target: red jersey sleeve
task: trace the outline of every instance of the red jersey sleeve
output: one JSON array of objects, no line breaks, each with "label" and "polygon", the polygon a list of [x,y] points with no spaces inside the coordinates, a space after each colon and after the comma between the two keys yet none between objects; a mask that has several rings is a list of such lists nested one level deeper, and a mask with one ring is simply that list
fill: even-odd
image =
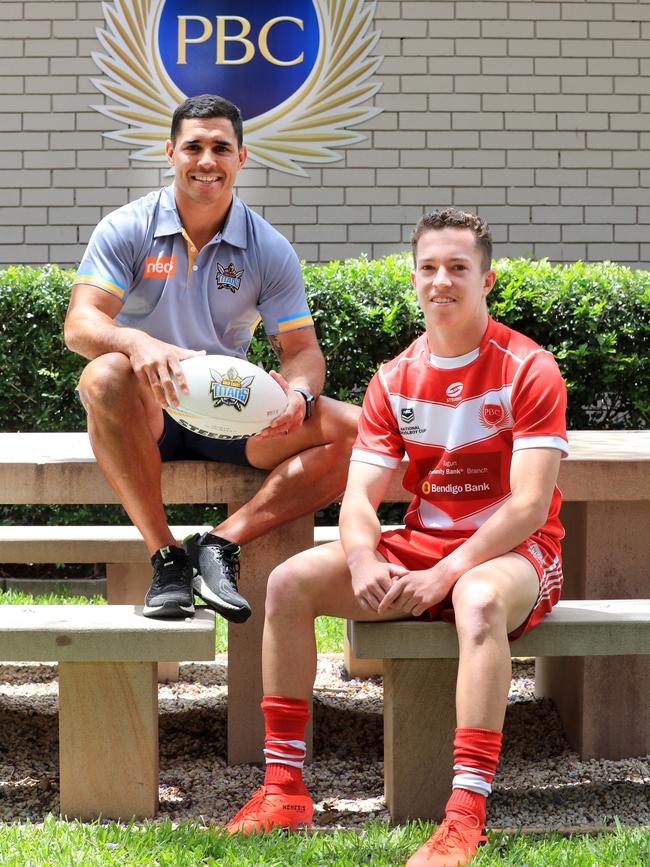
[{"label": "red jersey sleeve", "polygon": [[364,398],[357,437],[353,450],[351,460],[359,461],[392,468],[399,465],[405,452],[404,443],[390,403],[388,392],[382,380],[381,368],[375,374],[369,384]]},{"label": "red jersey sleeve", "polygon": [[556,361],[550,353],[542,350],[530,354],[518,370],[513,383],[512,402],[514,420],[513,433],[513,451],[523,448],[545,447],[560,449],[566,456],[568,449],[566,430],[566,388]]}]

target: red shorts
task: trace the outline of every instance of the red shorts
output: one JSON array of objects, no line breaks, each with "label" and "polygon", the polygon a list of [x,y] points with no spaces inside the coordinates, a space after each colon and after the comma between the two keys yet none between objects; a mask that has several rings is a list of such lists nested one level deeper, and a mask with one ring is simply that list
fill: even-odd
[{"label": "red shorts", "polygon": [[[563,581],[560,541],[553,537],[537,532],[512,550],[528,560],[536,570],[539,580],[539,592],[536,602],[525,621],[507,636],[512,641],[520,637],[540,622],[559,600]],[[430,568],[460,546],[468,537],[462,534],[439,534],[406,528],[383,532],[377,550],[387,561],[401,565],[410,570],[420,570]],[[426,620],[444,620],[453,623],[454,613],[450,595],[422,616]]]}]

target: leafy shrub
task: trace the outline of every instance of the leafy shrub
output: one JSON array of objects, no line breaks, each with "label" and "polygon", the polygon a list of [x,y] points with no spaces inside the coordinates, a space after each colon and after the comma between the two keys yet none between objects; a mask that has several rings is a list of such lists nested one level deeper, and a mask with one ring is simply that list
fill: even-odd
[{"label": "leafy shrub", "polygon": [[[568,424],[570,428],[647,428],[650,411],[649,386],[650,362],[650,274],[609,263],[551,265],[547,260],[503,259],[496,263],[498,279],[488,301],[494,318],[526,334],[554,353],[567,383],[569,394]],[[61,334],[73,274],[50,265],[41,269],[14,267],[0,272],[0,368],[3,372],[3,387],[0,391],[0,430],[84,430],[86,418],[73,392],[85,361],[67,350]],[[304,266],[305,283],[321,345],[328,362],[327,394],[360,403],[370,377],[380,363],[398,353],[422,331],[423,322],[409,278],[410,258],[405,254],[377,260],[359,259]],[[274,367],[277,362],[260,328],[251,345],[250,360]]]},{"label": "leafy shrub", "polygon": [[[340,399],[360,403],[370,378],[381,362],[397,354],[423,330],[423,319],[409,279],[410,263],[404,255],[393,255],[380,260],[370,260],[364,257],[343,262],[334,261],[324,265],[303,265],[303,271],[308,297],[320,343],[328,365],[327,394]],[[251,355],[266,365],[276,362],[263,334],[259,334],[251,347]]]},{"label": "leafy shrub", "polygon": [[84,412],[73,391],[85,361],[66,349],[63,339],[63,323],[68,302],[72,273],[51,264],[41,269],[25,267],[11,267],[0,273],[0,367],[3,383],[0,393],[0,431],[76,431],[85,429]]},{"label": "leafy shrub", "polygon": [[[568,427],[575,429],[646,428],[650,417],[650,274],[609,263],[551,265],[547,260],[505,259],[496,263],[498,280],[488,300],[494,318],[526,334],[554,353],[567,383],[569,396]],[[3,383],[0,393],[0,431],[85,430],[84,412],[73,391],[85,361],[66,350],[61,334],[73,274],[52,265],[39,269],[15,266],[0,272],[0,367]],[[382,361],[395,355],[420,333],[424,324],[409,280],[410,257],[404,254],[373,261],[363,257],[342,262],[304,266],[304,276],[320,342],[328,362],[327,394],[360,403],[371,375]],[[56,522],[71,523],[75,514],[85,521],[117,522],[126,520],[120,507],[56,507]],[[277,362],[262,332],[253,338],[249,357],[269,368]],[[197,507],[173,506],[173,521],[191,524]],[[44,521],[45,507],[11,507],[11,515],[28,508],[31,522]],[[7,507],[0,509],[0,520],[8,515]]]},{"label": "leafy shrub", "polygon": [[567,384],[568,396],[567,424],[570,429],[589,429],[646,428],[650,418],[650,273],[607,262],[590,264],[579,262],[569,265],[552,266],[547,260],[535,261],[516,259],[496,262],[498,279],[490,301],[491,311],[495,318],[528,335],[554,354]]}]

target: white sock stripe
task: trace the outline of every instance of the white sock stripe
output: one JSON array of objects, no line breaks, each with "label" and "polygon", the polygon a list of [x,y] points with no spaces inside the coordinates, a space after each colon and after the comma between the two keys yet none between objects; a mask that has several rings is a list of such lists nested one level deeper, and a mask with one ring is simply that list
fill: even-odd
[{"label": "white sock stripe", "polygon": [[458,764],[454,764],[453,769],[455,771],[459,770],[477,774],[484,774],[492,777],[496,776],[494,772],[490,772],[481,768],[475,768],[470,766],[466,766]]},{"label": "white sock stripe", "polygon": [[266,756],[266,764],[273,764],[273,763],[286,765],[301,769],[304,767],[304,762],[297,762],[284,759],[277,759]]},{"label": "white sock stripe", "polygon": [[[267,764],[283,764],[297,768],[303,768],[306,755],[306,743],[302,740],[278,739],[268,739],[264,748],[264,754]],[[293,748],[294,752],[285,751],[287,747]]]},{"label": "white sock stripe", "polygon": [[460,788],[468,790],[487,797],[491,793],[492,789],[491,784],[479,775],[465,773],[463,774],[456,774],[453,779],[452,788]]},{"label": "white sock stripe", "polygon": [[264,752],[265,757],[273,756],[275,760],[280,759],[293,760],[291,761],[297,762],[304,763],[304,755],[302,756],[297,755],[289,753],[289,754],[267,749],[265,749]]},{"label": "white sock stripe", "polygon": [[272,739],[268,739],[267,743],[272,744],[284,745],[288,745],[300,750],[306,753],[306,742],[302,740],[292,740]]}]

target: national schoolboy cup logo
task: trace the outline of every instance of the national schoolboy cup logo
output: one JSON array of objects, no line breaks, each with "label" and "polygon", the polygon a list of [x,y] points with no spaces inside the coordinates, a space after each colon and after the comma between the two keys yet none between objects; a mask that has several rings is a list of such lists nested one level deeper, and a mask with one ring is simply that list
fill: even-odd
[{"label": "national schoolboy cup logo", "polygon": [[248,403],[251,392],[251,385],[255,376],[241,377],[235,368],[231,367],[224,375],[213,369],[209,369],[212,379],[209,387],[214,407],[217,408],[223,405],[232,407],[239,412]]},{"label": "national schoolboy cup logo", "polygon": [[335,150],[366,138],[350,128],[375,116],[381,109],[366,104],[381,86],[371,79],[384,58],[371,55],[380,34],[371,27],[376,3],[363,0],[225,0],[116,0],[103,4],[106,25],[96,33],[103,50],[92,55],[104,77],[92,81],[107,98],[107,104],[93,107],[121,126],[106,136],[137,148],[131,155],[134,159],[166,163],[164,149],[174,108],[188,96],[215,92],[240,106],[244,120],[244,134],[250,158],[263,165],[294,174],[306,175],[303,164],[321,164],[341,159]]}]

